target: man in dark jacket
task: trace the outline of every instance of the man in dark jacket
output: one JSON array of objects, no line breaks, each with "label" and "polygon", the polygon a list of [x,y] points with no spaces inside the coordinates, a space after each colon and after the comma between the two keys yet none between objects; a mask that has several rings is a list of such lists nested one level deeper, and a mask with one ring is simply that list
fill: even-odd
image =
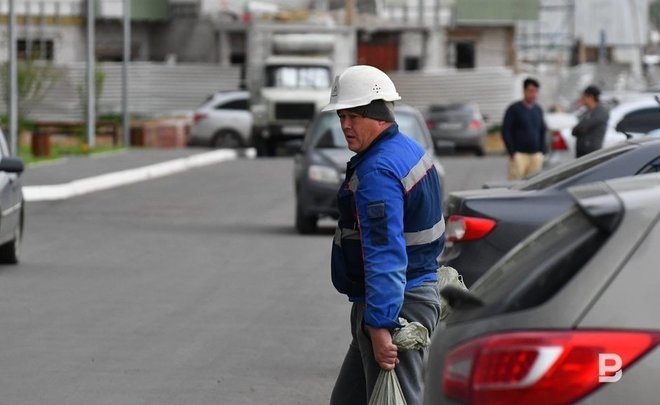
[{"label": "man in dark jacket", "polygon": [[582,97],[582,103],[587,109],[585,113],[581,116],[579,121],[572,131],[572,135],[576,137],[576,157],[579,157],[599,149],[602,147],[604,136],[606,131],[609,114],[606,108],[602,106],[599,99],[600,95],[600,91],[598,87],[592,85],[587,87],[583,92]]},{"label": "man in dark jacket", "polygon": [[502,126],[502,137],[509,155],[508,179],[513,180],[522,179],[541,170],[543,161],[543,157],[546,151],[545,135],[546,129],[543,116],[543,112],[536,102],[540,85],[535,79],[527,78],[523,84],[523,99],[510,105],[506,111]]}]

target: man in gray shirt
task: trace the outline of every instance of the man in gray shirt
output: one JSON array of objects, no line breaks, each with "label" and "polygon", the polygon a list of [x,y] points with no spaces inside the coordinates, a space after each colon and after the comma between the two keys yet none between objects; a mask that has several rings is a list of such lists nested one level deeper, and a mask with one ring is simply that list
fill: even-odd
[{"label": "man in gray shirt", "polygon": [[609,113],[606,108],[601,105],[599,99],[600,95],[600,91],[598,87],[590,85],[582,92],[582,101],[587,110],[580,118],[579,123],[572,129],[572,135],[576,137],[576,157],[579,157],[599,149],[602,147],[604,136],[607,128],[607,124],[609,117]]}]

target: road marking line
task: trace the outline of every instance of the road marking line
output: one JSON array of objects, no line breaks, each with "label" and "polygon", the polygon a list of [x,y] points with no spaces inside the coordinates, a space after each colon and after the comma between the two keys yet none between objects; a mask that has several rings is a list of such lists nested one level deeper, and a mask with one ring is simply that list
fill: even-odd
[{"label": "road marking line", "polygon": [[199,154],[146,166],[133,169],[129,169],[81,179],[62,184],[23,187],[23,193],[25,201],[49,201],[62,200],[82,195],[157,178],[183,172],[195,168],[214,164],[220,162],[234,160],[243,156],[253,159],[257,154],[252,147],[242,152],[229,149],[223,149]]}]

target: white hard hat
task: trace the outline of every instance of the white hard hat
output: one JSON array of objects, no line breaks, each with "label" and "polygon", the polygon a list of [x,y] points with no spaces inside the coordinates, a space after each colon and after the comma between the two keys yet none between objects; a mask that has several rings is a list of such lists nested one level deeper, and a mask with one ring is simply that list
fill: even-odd
[{"label": "white hard hat", "polygon": [[357,65],[348,68],[340,75],[335,78],[331,94],[330,103],[322,109],[325,111],[332,111],[352,108],[367,105],[376,100],[381,100],[392,102],[401,99],[391,79],[382,71],[372,66],[364,65]]}]

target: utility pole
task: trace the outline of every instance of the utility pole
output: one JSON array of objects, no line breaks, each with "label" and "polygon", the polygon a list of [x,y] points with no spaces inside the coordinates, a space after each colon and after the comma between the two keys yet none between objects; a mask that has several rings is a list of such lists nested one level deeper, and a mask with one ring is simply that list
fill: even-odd
[{"label": "utility pole", "polygon": [[10,0],[9,3],[9,86],[9,131],[10,154],[17,155],[18,150],[17,145],[18,123],[18,103],[17,80],[17,54],[16,29],[15,0]]},{"label": "utility pole", "polygon": [[96,0],[87,0],[87,88],[87,142],[90,150],[95,148],[96,117],[95,94],[96,94],[95,83],[96,74],[95,70],[95,4]]},{"label": "utility pole", "polygon": [[123,141],[124,147],[128,147],[130,144],[130,125],[129,102],[128,88],[129,84],[129,79],[128,70],[131,57],[131,0],[124,0],[123,6],[124,10],[123,17],[123,53],[122,76],[122,115]]}]

